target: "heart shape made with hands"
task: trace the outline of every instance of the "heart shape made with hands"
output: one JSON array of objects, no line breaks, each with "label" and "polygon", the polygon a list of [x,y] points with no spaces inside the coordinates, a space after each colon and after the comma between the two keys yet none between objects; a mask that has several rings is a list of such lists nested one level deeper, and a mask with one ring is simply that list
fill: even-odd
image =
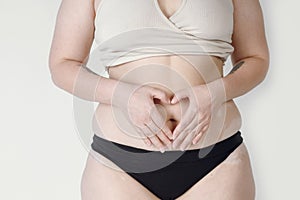
[{"label": "heart shape made with hands", "polygon": [[[164,111],[159,111],[163,113],[163,112],[168,113],[167,116],[171,113],[173,114],[170,115],[174,115],[175,112],[176,113],[178,113],[178,116],[181,112],[179,111],[181,106],[175,104],[177,104],[180,103],[182,99],[178,99],[176,95],[175,97],[175,94],[171,95],[167,95],[162,97],[154,97],[153,100],[154,104],[162,105],[162,107],[158,107],[161,109],[164,109]],[[165,117],[168,118],[167,121],[171,121],[173,123],[169,124],[169,128],[173,135],[173,132],[178,124],[179,124],[179,120],[177,120],[173,117]],[[172,108],[168,106],[175,106],[178,108],[173,108],[175,109],[171,111],[168,109]],[[167,107],[163,106],[165,105],[167,105]],[[180,106],[178,107],[176,106]],[[165,108],[162,108],[163,107]],[[177,116],[176,114],[175,115]]]},{"label": "heart shape made with hands", "polygon": [[[178,107],[173,107],[175,110],[171,111],[173,116],[177,116],[182,115],[182,110],[189,115],[183,114],[183,116],[176,120],[177,122],[175,128],[173,122],[167,126],[170,131],[167,135],[172,135],[169,138],[173,147],[182,149],[186,149],[190,144],[196,144],[207,130],[209,126],[211,113],[210,115],[211,99],[210,95],[207,91],[207,88],[198,86],[192,89],[182,89],[175,92],[172,96],[163,92],[158,92],[153,96],[154,103],[156,97],[159,104],[174,105],[178,103],[187,98],[189,102],[188,104],[182,104]],[[194,96],[195,93],[199,93],[203,94],[203,98],[201,98],[201,102],[197,102],[199,99]],[[199,114],[200,111],[198,107],[199,103],[201,104],[201,113],[204,114]],[[172,118],[167,115],[168,123]],[[164,109],[169,109],[167,105]],[[160,136],[160,138],[164,138],[166,136]]]}]

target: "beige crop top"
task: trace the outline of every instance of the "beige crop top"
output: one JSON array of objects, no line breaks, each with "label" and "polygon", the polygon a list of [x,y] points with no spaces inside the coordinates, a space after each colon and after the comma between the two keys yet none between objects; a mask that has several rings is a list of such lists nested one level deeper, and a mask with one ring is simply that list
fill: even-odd
[{"label": "beige crop top", "polygon": [[181,0],[181,4],[178,10],[169,18],[165,16],[161,9],[157,0],[101,0],[100,4],[97,10],[94,22],[95,28],[94,36],[96,47],[90,54],[89,59],[91,69],[97,71],[102,66],[105,71],[110,67],[131,61],[152,56],[176,54],[180,55],[189,54],[193,54],[212,55],[220,57],[224,62],[234,50],[231,39],[233,31],[233,5],[232,0]]}]

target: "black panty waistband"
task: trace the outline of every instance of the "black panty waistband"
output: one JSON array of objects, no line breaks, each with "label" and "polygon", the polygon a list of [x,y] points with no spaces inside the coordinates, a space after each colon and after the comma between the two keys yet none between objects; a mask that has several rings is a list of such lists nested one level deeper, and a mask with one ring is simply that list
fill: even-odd
[{"label": "black panty waistband", "polygon": [[229,153],[233,151],[244,141],[239,130],[236,133],[229,137],[215,144],[202,148],[183,151],[177,150],[170,150],[163,153],[159,151],[152,151],[135,147],[129,146],[115,142],[107,140],[96,135],[96,133],[93,137],[93,141],[91,145],[92,149],[97,152],[101,154],[111,160],[117,164],[122,166],[126,168],[128,167],[131,169],[134,165],[134,168],[139,168],[139,166],[144,169],[148,166],[152,168],[156,165],[167,165],[173,162],[181,163],[188,162],[193,162],[211,157]]}]

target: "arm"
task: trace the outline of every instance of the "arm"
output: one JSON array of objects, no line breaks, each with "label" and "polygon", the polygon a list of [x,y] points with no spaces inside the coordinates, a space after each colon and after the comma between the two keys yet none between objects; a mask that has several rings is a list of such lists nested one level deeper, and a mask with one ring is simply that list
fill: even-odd
[{"label": "arm", "polygon": [[[119,107],[134,126],[140,134],[139,137],[146,136],[143,139],[146,144],[150,145],[152,144],[163,151],[164,146],[171,143],[168,137],[171,138],[172,134],[167,125],[160,126],[165,120],[154,106],[153,97],[157,98],[166,103],[169,101],[165,92],[159,90],[148,86],[141,86],[103,77],[93,73],[84,67],[85,61],[88,56],[94,37],[94,0],[63,0],[58,13],[56,25],[50,53],[49,64],[52,79],[55,85],[64,90],[85,100],[94,101]],[[131,92],[139,87],[138,91],[133,94]],[[153,133],[157,133],[157,136],[152,137]],[[118,87],[117,92],[114,90]],[[127,104],[130,100],[131,104]]]},{"label": "arm", "polygon": [[234,3],[234,28],[232,42],[235,49],[231,57],[234,67],[230,73],[226,76],[213,81],[206,84],[195,86],[191,88],[178,91],[175,95],[176,99],[173,98],[171,103],[175,103],[182,98],[188,97],[190,101],[190,105],[183,119],[173,132],[173,147],[180,147],[183,151],[191,142],[194,144],[198,143],[203,134],[208,130],[213,110],[219,115],[221,105],[236,97],[240,96],[248,92],[263,81],[267,73],[269,65],[269,54],[264,31],[264,26],[262,12],[260,7],[259,0],[232,0]]},{"label": "arm", "polygon": [[63,0],[59,9],[56,21],[56,25],[49,57],[49,66],[51,74],[51,77],[55,85],[64,90],[78,97],[86,100],[99,102],[107,104],[111,104],[114,88],[119,84],[127,85],[116,80],[106,78],[93,73],[83,66],[83,64],[88,56],[93,41],[94,33],[94,19],[95,15],[94,10],[94,0]]},{"label": "arm", "polygon": [[[232,38],[232,43],[235,49],[231,56],[231,60],[234,67],[228,75],[209,84],[214,85],[220,90],[225,89],[226,96],[224,101],[227,101],[244,94],[248,92],[264,80],[269,67],[269,53],[264,28],[263,14],[260,5],[259,0],[233,0],[234,6],[234,30]],[[224,88],[220,87],[220,79],[224,85]],[[222,93],[220,91],[216,93]]]}]

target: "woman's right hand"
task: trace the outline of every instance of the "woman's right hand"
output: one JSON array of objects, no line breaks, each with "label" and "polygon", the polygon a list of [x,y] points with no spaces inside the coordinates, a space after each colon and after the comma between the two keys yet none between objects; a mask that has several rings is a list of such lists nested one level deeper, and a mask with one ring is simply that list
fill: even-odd
[{"label": "woman's right hand", "polygon": [[143,138],[144,142],[149,146],[153,145],[157,147],[161,152],[164,152],[166,148],[165,145],[171,145],[172,136],[172,132],[166,124],[166,121],[155,105],[154,99],[159,99],[161,103],[170,104],[170,100],[165,92],[159,89],[150,86],[144,85],[138,85],[125,83],[123,82],[117,88],[114,93],[113,102],[112,104],[122,110],[123,113],[128,117],[129,121]]}]

